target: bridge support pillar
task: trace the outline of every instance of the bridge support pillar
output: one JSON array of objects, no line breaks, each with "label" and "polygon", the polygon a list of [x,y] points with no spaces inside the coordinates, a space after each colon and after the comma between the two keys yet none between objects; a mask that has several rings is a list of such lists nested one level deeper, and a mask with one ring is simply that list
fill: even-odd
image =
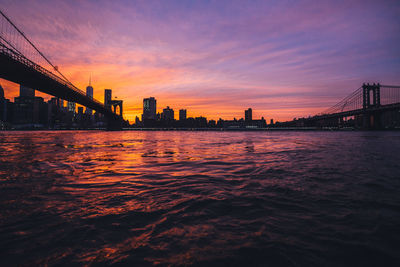
[{"label": "bridge support pillar", "polygon": [[364,113],[362,117],[363,121],[362,125],[362,129],[370,129],[370,115],[368,113]]},{"label": "bridge support pillar", "polygon": [[342,117],[339,118],[338,127],[340,128],[344,127],[344,118]]},{"label": "bridge support pillar", "polygon": [[381,114],[382,113],[374,111],[376,112],[367,112],[363,114],[363,126],[362,128],[366,130],[378,130],[384,128],[382,127],[381,118]]}]

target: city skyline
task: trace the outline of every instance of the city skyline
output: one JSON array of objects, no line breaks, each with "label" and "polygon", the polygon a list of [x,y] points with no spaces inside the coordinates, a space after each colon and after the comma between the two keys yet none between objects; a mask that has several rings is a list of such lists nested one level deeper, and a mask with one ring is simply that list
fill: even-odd
[{"label": "city skyline", "polygon": [[[76,107],[76,102],[65,101],[61,98],[53,97],[46,102],[43,97],[36,95],[36,90],[21,85],[19,89],[19,95],[12,100],[4,98],[4,90],[0,85],[0,122],[1,129],[105,129],[108,123],[106,117],[97,111],[93,114],[91,109],[87,108],[83,113],[83,106]],[[267,128],[267,123],[263,116],[260,120],[252,119],[252,108],[249,108],[244,111],[244,118],[236,118],[229,120],[218,119],[218,121],[207,118],[201,115],[196,117],[187,117],[187,109],[180,109],[179,113],[175,113],[174,109],[169,107],[163,108],[161,113],[156,111],[156,104],[157,100],[153,97],[143,98],[143,111],[141,120],[136,116],[134,124],[124,123],[124,127],[137,128],[152,128],[197,129],[201,128],[220,129],[242,129]],[[115,109],[117,105],[121,109],[118,113],[122,114],[123,100],[112,100],[112,89],[104,89],[104,106],[108,109]],[[86,91],[86,95],[91,98],[93,91],[90,81]],[[274,127],[272,118],[269,127]]]},{"label": "city skyline", "polygon": [[1,266],[356,266],[400,266],[400,255],[395,248],[400,241],[400,182],[400,0],[113,0],[0,0],[0,208],[0,224]]},{"label": "city skyline", "polygon": [[[399,29],[398,17],[399,5],[394,1],[385,1],[385,5],[373,1],[327,2],[311,5],[309,1],[292,4],[285,2],[255,2],[244,7],[238,2],[198,3],[192,2],[184,5],[171,1],[166,4],[159,2],[148,4],[119,2],[96,5],[92,3],[59,2],[63,8],[51,6],[50,2],[30,3],[29,9],[20,8],[25,2],[0,1],[6,7],[5,11],[40,48],[45,47],[46,53],[69,79],[81,89],[86,88],[89,75],[93,76],[94,97],[103,102],[105,88],[113,89],[113,94],[124,101],[124,117],[131,121],[142,112],[142,99],[152,95],[159,100],[157,112],[169,105],[176,110],[188,109],[192,116],[204,116],[211,119],[240,117],[244,109],[251,107],[255,109],[254,117],[273,118],[280,121],[290,120],[294,117],[313,115],[330,106],[366,81],[399,84],[400,52],[396,45],[400,37],[396,33]],[[1,79],[7,99],[17,96],[19,87]],[[41,9],[50,9],[46,16],[36,16]],[[105,17],[110,18],[105,22],[100,21]],[[76,20],[69,20],[71,16]]]}]

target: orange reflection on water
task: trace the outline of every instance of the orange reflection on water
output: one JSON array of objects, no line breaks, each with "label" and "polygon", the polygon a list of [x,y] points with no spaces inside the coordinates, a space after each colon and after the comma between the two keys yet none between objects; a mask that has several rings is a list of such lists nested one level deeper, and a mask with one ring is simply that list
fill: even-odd
[{"label": "orange reflection on water", "polygon": [[[68,230],[69,224],[74,230],[59,235],[71,235],[82,243],[76,251],[63,250],[62,257],[76,257],[77,261],[85,264],[100,263],[114,263],[130,261],[137,265],[154,264],[189,264],[201,260],[223,257],[223,247],[234,249],[253,244],[246,238],[262,238],[268,229],[262,224],[273,219],[255,218],[253,213],[247,214],[252,209],[262,209],[257,201],[275,197],[276,193],[270,188],[283,187],[297,193],[301,188],[299,177],[287,175],[283,180],[279,173],[288,173],[299,166],[292,165],[296,160],[301,163],[302,157],[314,156],[310,151],[304,156],[303,152],[312,150],[316,144],[305,138],[301,140],[294,134],[279,135],[266,132],[161,132],[157,131],[95,132],[81,131],[67,132],[35,132],[29,134],[14,132],[7,139],[8,159],[14,161],[15,173],[25,175],[31,196],[21,202],[28,206],[35,200],[35,208],[43,213],[52,215],[54,220]],[[137,255],[142,261],[135,262],[132,255]],[[16,179],[11,176],[6,179]],[[256,199],[254,203],[248,200]],[[234,205],[238,211],[233,211]]]}]

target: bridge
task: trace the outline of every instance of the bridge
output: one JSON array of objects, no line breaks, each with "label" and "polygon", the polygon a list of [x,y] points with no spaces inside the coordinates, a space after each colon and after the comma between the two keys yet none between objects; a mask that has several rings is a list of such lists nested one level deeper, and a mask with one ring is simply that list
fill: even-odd
[{"label": "bridge", "polygon": [[400,86],[392,85],[382,85],[378,83],[369,84],[365,83],[339,102],[321,113],[314,116],[283,123],[282,126],[289,126],[294,127],[298,126],[305,127],[344,127],[349,126],[364,129],[400,128]]},{"label": "bridge", "polygon": [[107,120],[109,129],[117,129],[121,127],[123,122],[122,113],[122,104],[120,104],[120,115],[112,111],[111,107],[107,107],[102,103],[90,97],[86,96],[85,92],[73,85],[59,70],[26,36],[0,9],[0,78],[25,86],[68,101],[80,104],[103,114]]}]

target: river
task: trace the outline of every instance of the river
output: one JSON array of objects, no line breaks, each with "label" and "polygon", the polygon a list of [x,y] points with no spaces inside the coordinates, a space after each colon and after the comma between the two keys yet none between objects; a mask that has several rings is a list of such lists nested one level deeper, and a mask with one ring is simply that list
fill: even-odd
[{"label": "river", "polygon": [[400,132],[335,132],[315,131],[237,132],[127,131],[115,132],[93,131],[30,131],[24,132],[0,132],[0,265],[98,265],[121,264],[133,266],[161,265],[231,266],[400,266]]}]

